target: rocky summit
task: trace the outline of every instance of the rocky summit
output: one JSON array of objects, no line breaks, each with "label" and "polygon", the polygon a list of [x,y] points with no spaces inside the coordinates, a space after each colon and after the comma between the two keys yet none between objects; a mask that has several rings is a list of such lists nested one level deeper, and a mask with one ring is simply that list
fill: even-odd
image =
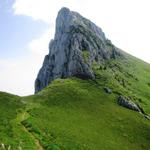
[{"label": "rocky summit", "polygon": [[93,73],[92,67],[93,63],[102,63],[104,60],[119,57],[120,53],[116,47],[111,43],[111,41],[106,38],[105,35],[101,29],[93,23],[76,12],[71,11],[67,8],[62,8],[59,12],[56,21],[56,30],[54,39],[50,41],[49,48],[49,54],[45,56],[44,62],[42,67],[39,72],[37,78],[35,82],[35,93],[41,90],[48,85],[52,81],[57,78],[64,78],[74,76],[81,78],[95,78],[94,71]]}]

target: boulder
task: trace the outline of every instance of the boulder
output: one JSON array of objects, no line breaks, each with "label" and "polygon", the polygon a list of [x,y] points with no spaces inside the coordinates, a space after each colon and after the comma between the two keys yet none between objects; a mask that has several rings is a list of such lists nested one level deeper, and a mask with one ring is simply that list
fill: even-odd
[{"label": "boulder", "polygon": [[104,91],[109,94],[113,93],[112,92],[112,90],[110,88],[106,87],[104,87]]},{"label": "boulder", "polygon": [[139,105],[137,105],[133,102],[130,100],[129,100],[126,98],[122,96],[119,96],[118,99],[118,101],[117,101],[119,105],[127,108],[132,110],[137,111],[142,113],[140,108],[137,106]]}]

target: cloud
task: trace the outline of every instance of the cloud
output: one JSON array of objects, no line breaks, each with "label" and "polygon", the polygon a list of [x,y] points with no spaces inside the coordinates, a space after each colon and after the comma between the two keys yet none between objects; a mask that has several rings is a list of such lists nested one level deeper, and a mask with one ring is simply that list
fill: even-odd
[{"label": "cloud", "polygon": [[37,74],[37,72],[42,64],[43,58],[44,57],[40,57],[32,55],[33,56],[30,56],[18,59],[0,59],[0,89],[1,91],[5,91],[11,93],[15,93],[15,94],[24,96],[26,95],[33,94],[34,92],[34,82],[36,78]]},{"label": "cloud", "polygon": [[15,0],[13,7],[14,13],[16,15],[24,15],[32,17],[35,20],[41,20],[47,23],[48,23],[52,22],[53,24],[57,15],[58,10],[62,7],[65,6],[71,8],[76,8],[76,9],[80,8],[80,4],[85,0],[81,0],[81,3],[80,0],[54,0],[56,1],[48,0]]},{"label": "cloud", "polygon": [[31,41],[30,42],[28,45],[29,49],[31,52],[42,56],[48,53],[48,44],[50,41],[50,39],[53,39],[54,33],[54,27],[51,27],[51,28],[45,31],[41,36],[36,38]]}]

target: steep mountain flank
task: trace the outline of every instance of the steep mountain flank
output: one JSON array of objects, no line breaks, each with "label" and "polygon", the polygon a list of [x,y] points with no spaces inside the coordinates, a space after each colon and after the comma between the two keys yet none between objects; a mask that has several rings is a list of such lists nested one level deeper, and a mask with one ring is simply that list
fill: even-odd
[{"label": "steep mountain flank", "polygon": [[106,59],[116,58],[117,56],[121,56],[117,49],[105,36],[102,30],[93,23],[83,17],[79,14],[71,11],[67,8],[62,8],[59,12],[56,21],[56,31],[54,39],[50,41],[49,48],[49,54],[45,58],[43,65],[39,72],[39,73],[35,82],[35,93],[41,90],[49,84],[53,80],[57,78],[64,78],[72,76],[83,78],[93,78],[95,77],[94,73],[92,69],[92,65],[94,62],[98,63],[102,63]]}]

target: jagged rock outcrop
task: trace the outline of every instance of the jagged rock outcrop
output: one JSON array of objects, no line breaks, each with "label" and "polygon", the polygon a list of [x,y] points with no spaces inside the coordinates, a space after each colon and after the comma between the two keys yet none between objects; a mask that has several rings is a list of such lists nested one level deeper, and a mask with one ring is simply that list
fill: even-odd
[{"label": "jagged rock outcrop", "polygon": [[141,109],[143,108],[141,108],[133,102],[130,100],[129,100],[122,96],[119,96],[118,99],[118,101],[117,101],[119,105],[120,105],[129,109],[143,113],[145,112]]},{"label": "jagged rock outcrop", "polygon": [[106,59],[115,58],[120,55],[117,49],[105,36],[102,30],[93,23],[87,19],[86,19],[79,14],[75,12],[71,11],[67,8],[62,8],[59,12],[56,21],[56,31],[54,39],[50,41],[49,48],[49,54],[45,57],[43,65],[39,72],[39,73],[35,82],[35,93],[41,90],[49,84],[53,80],[57,78],[64,78],[72,76],[83,78],[95,78],[92,68],[93,61],[94,62],[100,63]]}]

